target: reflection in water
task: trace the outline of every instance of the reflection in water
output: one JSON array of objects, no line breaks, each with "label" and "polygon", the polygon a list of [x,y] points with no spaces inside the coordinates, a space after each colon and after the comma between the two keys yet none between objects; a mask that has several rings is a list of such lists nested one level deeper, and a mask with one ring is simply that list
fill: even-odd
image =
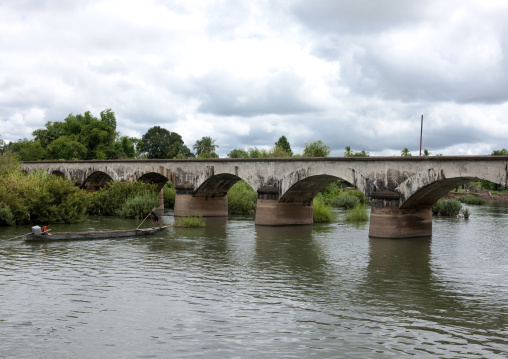
[{"label": "reflection in water", "polygon": [[[469,221],[440,218],[434,220],[434,237],[407,240],[368,239],[368,225],[332,224],[279,227],[255,226],[251,217],[211,218],[205,228],[170,228],[151,237],[33,244],[10,239],[17,233],[13,228],[0,229],[0,327],[2,335],[0,357],[43,358],[68,357],[191,357],[206,358],[241,357],[328,357],[397,358],[401,357],[504,358],[508,355],[506,300],[508,286],[506,228],[507,208],[477,208]],[[77,226],[82,229],[114,229],[136,227],[139,221],[92,217]],[[171,224],[171,215],[162,217],[164,224]]]}]

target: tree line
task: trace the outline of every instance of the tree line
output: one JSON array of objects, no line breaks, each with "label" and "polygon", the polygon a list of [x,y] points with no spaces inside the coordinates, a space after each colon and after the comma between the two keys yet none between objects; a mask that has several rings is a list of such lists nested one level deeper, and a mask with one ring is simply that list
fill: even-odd
[{"label": "tree line", "polygon": [[[5,144],[0,135],[0,154],[11,153],[17,156],[20,161],[56,160],[100,160],[133,159],[214,158],[218,158],[216,151],[219,147],[214,139],[208,136],[203,137],[192,146],[193,152],[187,147],[179,134],[157,126],[150,128],[140,139],[121,135],[117,131],[117,121],[114,112],[109,108],[100,113],[99,118],[93,116],[90,111],[76,115],[70,114],[61,122],[47,122],[44,128],[33,131],[31,141],[25,138]],[[281,136],[272,148],[266,149],[259,149],[255,147],[246,149],[240,148],[234,149],[226,155],[230,158],[306,157],[326,157],[330,155],[332,149],[320,140],[305,143],[303,154],[296,154],[292,151],[290,143],[285,136]],[[345,146],[344,157],[366,157],[370,154],[364,150],[354,152],[350,146]],[[492,151],[492,155],[508,155],[508,150],[504,149]],[[407,147],[401,151],[401,156],[412,156]],[[422,155],[431,156],[430,152],[425,148]]]}]

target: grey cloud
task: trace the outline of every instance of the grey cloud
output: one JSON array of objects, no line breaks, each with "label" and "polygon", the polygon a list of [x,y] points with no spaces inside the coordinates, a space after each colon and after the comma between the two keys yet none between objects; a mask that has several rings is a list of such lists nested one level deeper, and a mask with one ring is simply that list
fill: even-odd
[{"label": "grey cloud", "polygon": [[292,10],[295,16],[305,25],[314,31],[327,33],[328,32],[345,34],[358,33],[369,33],[381,31],[390,28],[407,24],[413,24],[421,18],[422,14],[427,13],[429,6],[428,2],[424,1],[415,2],[403,0],[393,0],[389,2],[383,1],[361,1],[339,0],[317,0],[310,2],[302,0],[293,5]]},{"label": "grey cloud", "polygon": [[265,114],[290,114],[315,111],[316,107],[306,101],[301,90],[303,84],[301,79],[294,72],[283,72],[264,80],[249,80],[236,78],[223,72],[213,72],[194,80],[200,90],[202,103],[199,110],[204,113],[227,116],[235,115],[248,117]]}]

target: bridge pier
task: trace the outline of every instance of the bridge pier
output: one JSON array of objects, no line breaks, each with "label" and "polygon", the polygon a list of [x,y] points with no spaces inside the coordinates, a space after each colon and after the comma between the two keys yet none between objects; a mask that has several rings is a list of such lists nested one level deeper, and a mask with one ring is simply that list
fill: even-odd
[{"label": "bridge pier", "polygon": [[202,215],[204,217],[227,217],[228,213],[228,199],[227,195],[222,197],[194,197],[192,191],[193,190],[178,190],[175,197],[174,214],[175,217],[194,216]]},{"label": "bridge pier", "polygon": [[369,232],[369,237],[390,238],[406,238],[428,236],[432,236],[432,210],[431,206],[424,206],[416,208],[400,209],[399,198],[381,198],[373,196],[371,200],[371,210]]},{"label": "bridge pier", "polygon": [[273,187],[267,186],[258,190],[258,195],[255,219],[255,225],[262,225],[280,226],[287,225],[307,225],[313,223],[313,211],[312,200],[310,203],[294,202],[279,202],[278,197],[278,191]]}]

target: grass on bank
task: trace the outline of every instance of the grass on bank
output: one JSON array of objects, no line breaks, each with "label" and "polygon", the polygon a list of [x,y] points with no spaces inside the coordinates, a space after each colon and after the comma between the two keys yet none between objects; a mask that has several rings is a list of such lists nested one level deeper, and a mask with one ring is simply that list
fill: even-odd
[{"label": "grass on bank", "polygon": [[175,218],[173,226],[175,227],[184,228],[201,228],[206,226],[205,220],[202,215],[198,215],[200,216],[193,216],[177,217]]},{"label": "grass on bank", "polygon": [[482,198],[471,195],[468,196],[459,198],[457,199],[462,203],[464,203],[470,205],[482,205],[486,204],[486,201]]}]

